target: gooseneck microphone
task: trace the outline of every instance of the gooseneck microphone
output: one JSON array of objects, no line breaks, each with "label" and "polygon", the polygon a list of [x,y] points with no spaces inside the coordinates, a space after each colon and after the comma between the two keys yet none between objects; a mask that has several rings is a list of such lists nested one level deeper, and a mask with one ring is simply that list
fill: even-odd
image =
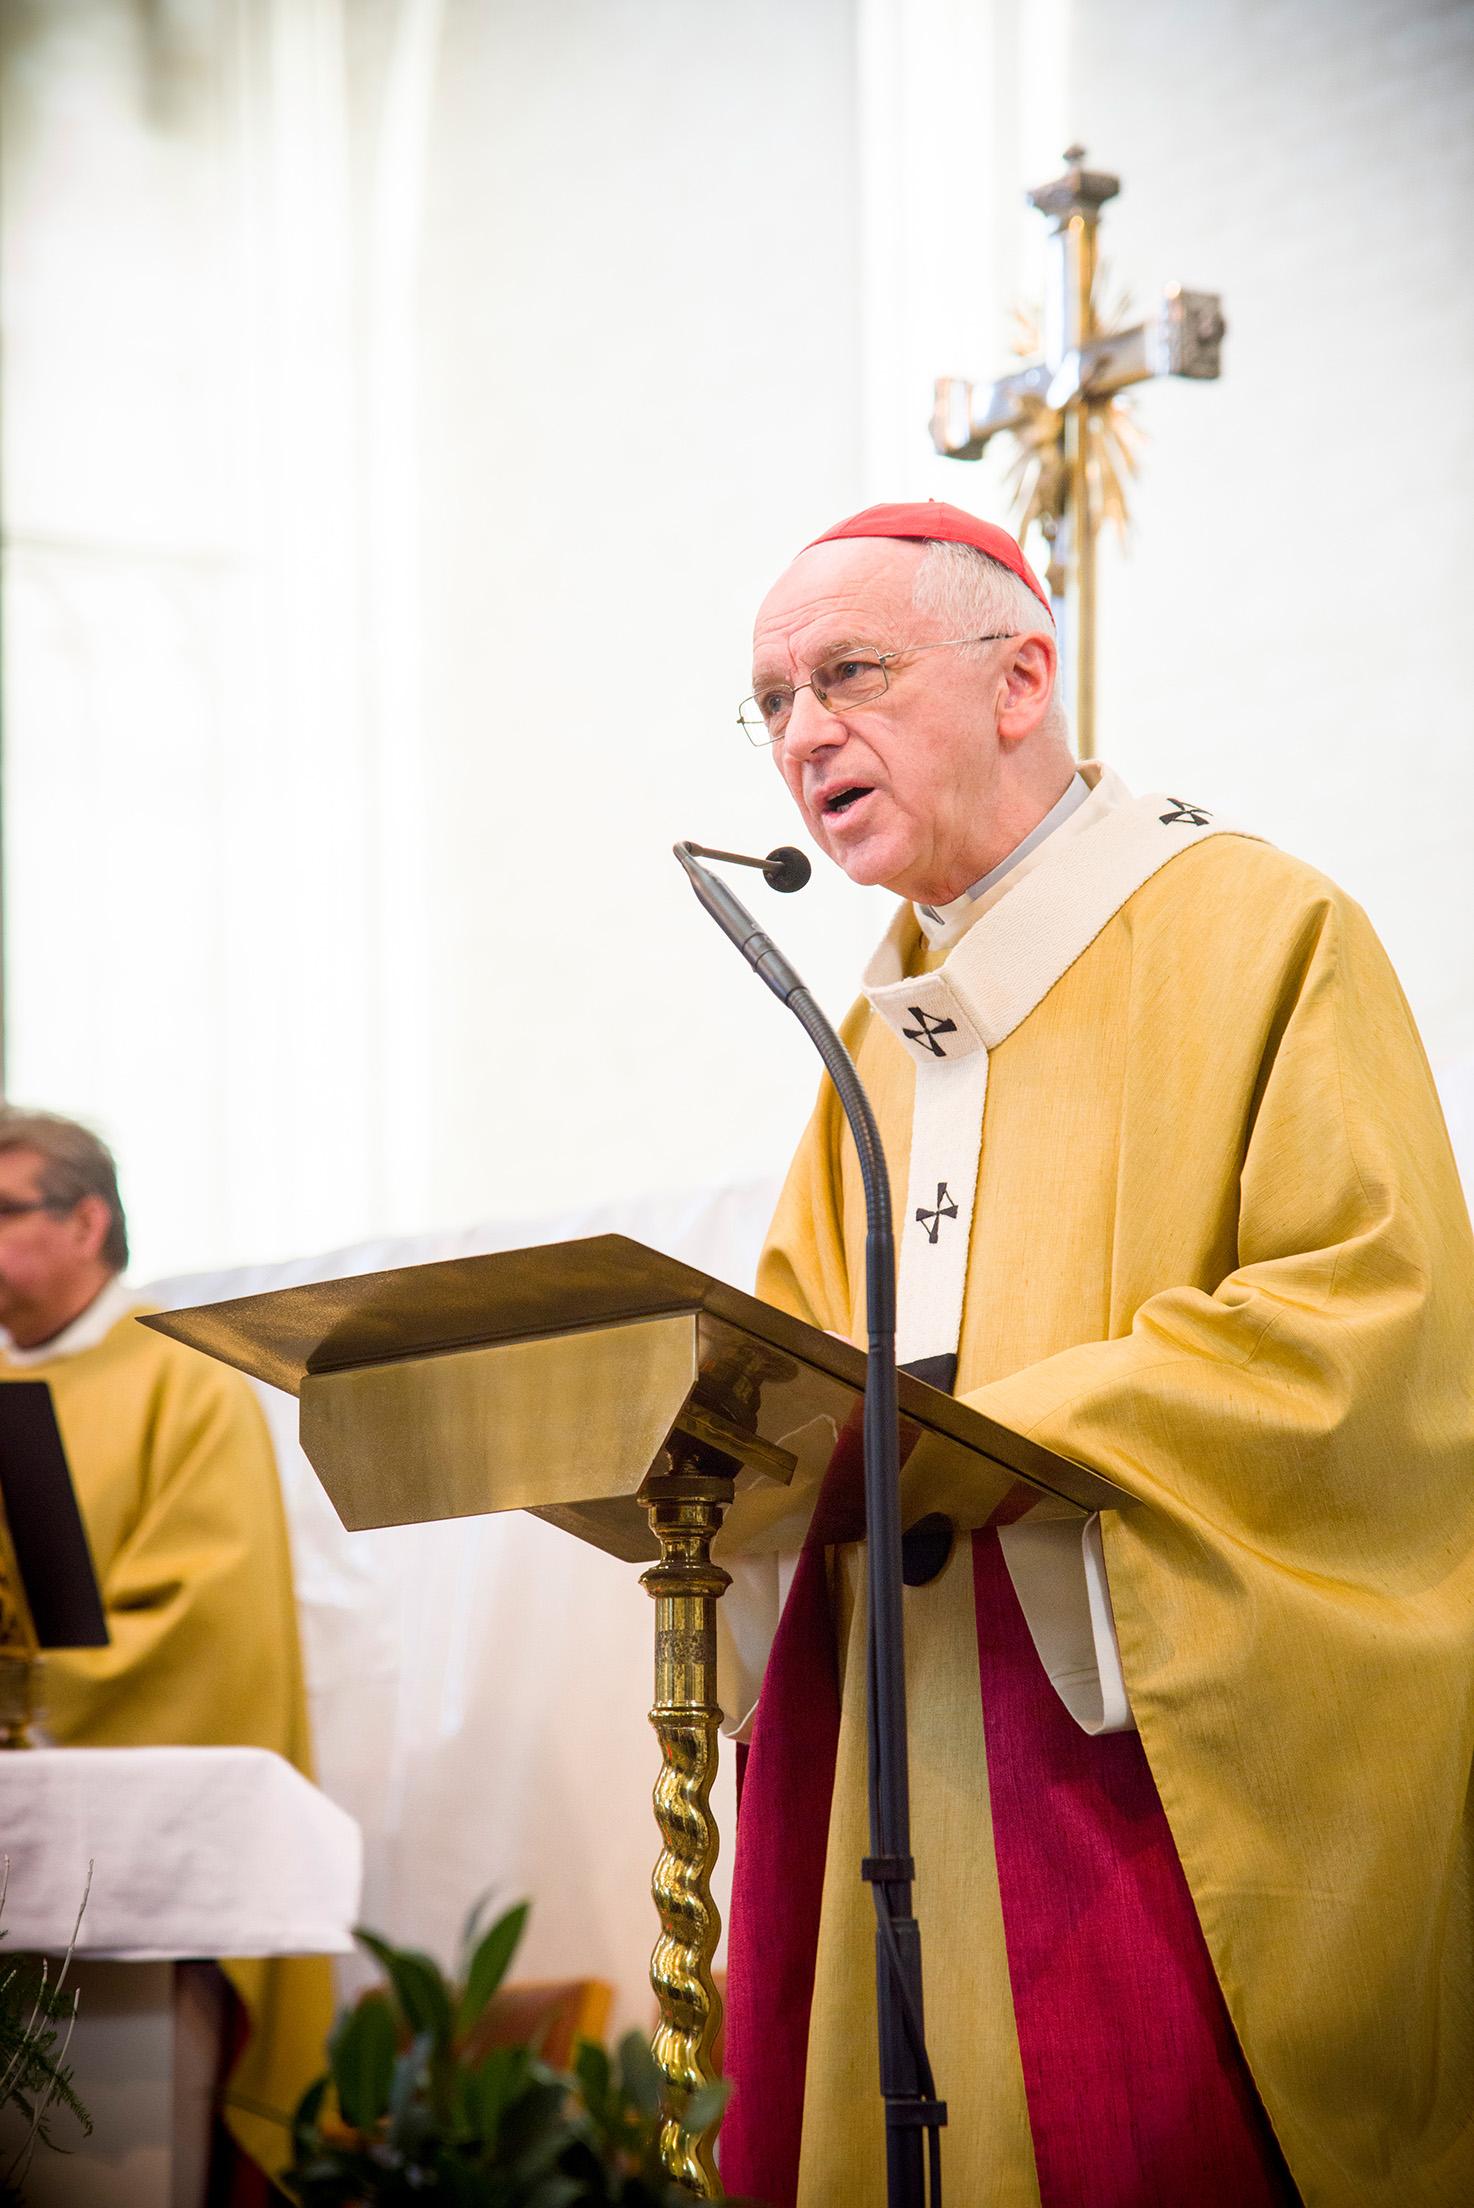
[{"label": "gooseneck microphone", "polygon": [[[794,891],[810,879],[811,867],[803,852],[781,846],[762,860],[711,850],[688,841],[673,846],[699,900],[759,976],[799,1020],[825,1063],[856,1143],[865,1197],[868,1352],[863,1427],[867,1548],[870,1855],[860,1864],[861,1877],[871,1884],[877,1915],[876,1957],[880,2085],[885,2104],[888,2208],[924,2208],[929,2188],[930,2208],[941,2208],[940,2129],[947,2121],[946,2103],[938,2101],[924,2038],[920,1930],[912,1910],[907,1721],[905,1690],[895,1326],[895,1255],[889,1175],[874,1112],[849,1052],[797,973],[726,884],[699,863],[704,857],[759,868],[776,890]],[[922,2133],[929,2143],[924,2175]]]},{"label": "gooseneck microphone", "polygon": [[769,887],[781,893],[792,893],[804,887],[812,876],[811,862],[802,851],[792,846],[777,847],[762,858],[712,849],[688,841],[676,847],[677,855],[736,864],[762,870]]}]

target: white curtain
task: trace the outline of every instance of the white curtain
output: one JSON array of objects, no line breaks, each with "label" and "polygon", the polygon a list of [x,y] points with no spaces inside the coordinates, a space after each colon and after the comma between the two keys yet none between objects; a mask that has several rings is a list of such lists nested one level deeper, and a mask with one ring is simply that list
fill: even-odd
[{"label": "white curtain", "polygon": [[62,0],[6,13],[3,89],[6,755],[9,1093],[87,1115],[118,1144],[145,1252],[320,1246],[375,1221],[407,1226],[426,1217],[425,1036],[412,294],[440,0],[180,0],[149,9],[119,0]]},{"label": "white curtain", "polygon": [[[0,10],[0,294],[4,315],[5,719],[10,1095],[90,1119],[117,1147],[141,1265],[158,1273],[655,1189],[778,1170],[814,1094],[812,1055],[702,921],[669,850],[680,834],[763,850],[797,832],[782,785],[736,730],[754,596],[792,549],[858,500],[854,360],[835,365],[827,314],[853,297],[852,0],[740,0],[730,9],[643,0],[50,0]],[[810,982],[838,997],[885,918],[838,878],[785,910],[785,937]],[[817,279],[783,247],[795,220],[825,239]]]}]

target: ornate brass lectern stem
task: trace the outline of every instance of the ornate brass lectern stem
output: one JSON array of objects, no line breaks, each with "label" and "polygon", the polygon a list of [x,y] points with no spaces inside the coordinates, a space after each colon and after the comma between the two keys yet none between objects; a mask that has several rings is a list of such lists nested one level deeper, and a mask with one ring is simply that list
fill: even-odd
[{"label": "ornate brass lectern stem", "polygon": [[734,1494],[733,1478],[715,1469],[728,1460],[679,1434],[665,1455],[671,1469],[648,1477],[640,1492],[662,1559],[641,1576],[655,1603],[655,1699],[649,1718],[661,1744],[662,1766],[653,1797],[663,1844],[651,1885],[661,1927],[650,1970],[661,2016],[652,2051],[669,2087],[670,2110],[662,2134],[662,2156],[668,2171],[701,2199],[720,2193],[713,2152],[714,2126],[695,2136],[682,2132],[677,2115],[691,2093],[715,2077],[713,2055],[722,2009],[710,1970],[721,1923],[709,1886],[720,1843],[708,1800],[717,1765],[720,1708],[716,1696],[716,1605],[731,1576],[711,1560],[710,1547]]}]

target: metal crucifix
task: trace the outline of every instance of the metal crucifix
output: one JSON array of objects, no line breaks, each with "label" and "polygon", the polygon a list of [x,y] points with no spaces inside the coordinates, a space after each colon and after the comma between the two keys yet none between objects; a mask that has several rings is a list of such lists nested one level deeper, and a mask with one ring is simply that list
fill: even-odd
[{"label": "metal crucifix", "polygon": [[1028,193],[1032,206],[1054,219],[1039,358],[989,385],[939,378],[931,427],[935,449],[944,457],[976,461],[992,436],[1007,431],[1020,445],[1013,472],[1021,509],[1020,536],[1037,520],[1049,550],[1046,576],[1062,641],[1078,756],[1089,760],[1095,752],[1095,541],[1102,520],[1126,523],[1125,477],[1134,471],[1134,428],[1116,395],[1132,384],[1169,374],[1208,380],[1220,374],[1219,348],[1225,329],[1218,296],[1168,284],[1152,318],[1127,328],[1108,327],[1097,294],[1097,229],[1101,206],[1121,190],[1118,177],[1085,170],[1083,147],[1066,149],[1067,174]]}]

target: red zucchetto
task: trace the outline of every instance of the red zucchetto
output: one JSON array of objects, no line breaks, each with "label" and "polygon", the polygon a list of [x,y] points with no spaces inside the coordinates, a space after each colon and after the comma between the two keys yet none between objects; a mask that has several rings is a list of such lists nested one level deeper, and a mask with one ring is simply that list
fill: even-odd
[{"label": "red zucchetto", "polygon": [[816,544],[839,539],[869,537],[905,540],[957,542],[972,545],[1016,574],[1050,611],[1050,601],[1015,539],[1002,529],[948,503],[930,500],[924,502],[874,505],[838,523],[811,542]]}]

